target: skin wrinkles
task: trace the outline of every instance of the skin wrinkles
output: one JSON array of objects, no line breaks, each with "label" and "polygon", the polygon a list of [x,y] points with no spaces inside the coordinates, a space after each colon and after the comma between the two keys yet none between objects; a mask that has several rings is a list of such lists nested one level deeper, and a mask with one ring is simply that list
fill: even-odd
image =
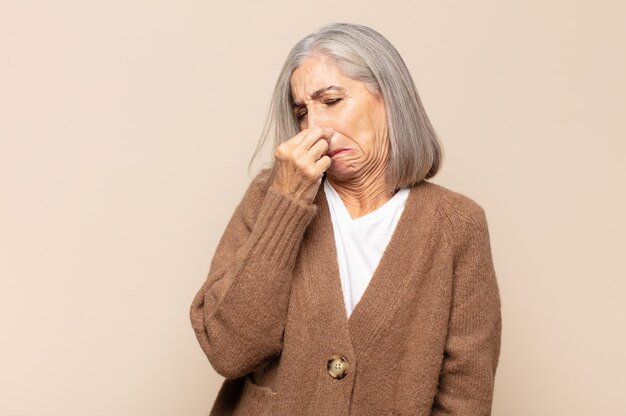
[{"label": "skin wrinkles", "polygon": [[333,128],[334,132],[329,142],[329,152],[344,148],[350,149],[332,156],[331,167],[326,171],[327,179],[342,199],[352,218],[357,218],[377,209],[392,197],[386,190],[385,175],[387,164],[389,140],[386,113],[382,97],[371,93],[365,84],[360,81],[347,77],[331,59],[322,55],[314,55],[308,58],[292,73],[291,86],[294,114],[299,121],[300,130],[317,126]]}]

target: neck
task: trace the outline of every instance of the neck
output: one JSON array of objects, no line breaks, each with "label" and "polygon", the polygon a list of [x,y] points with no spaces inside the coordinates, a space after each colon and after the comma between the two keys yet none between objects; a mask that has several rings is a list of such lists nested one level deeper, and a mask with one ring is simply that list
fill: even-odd
[{"label": "neck", "polygon": [[356,178],[349,181],[337,181],[327,177],[330,184],[341,198],[348,211],[353,219],[367,214],[375,210],[383,205],[394,196],[387,192],[388,187],[385,180],[384,174],[370,175],[366,178]]}]

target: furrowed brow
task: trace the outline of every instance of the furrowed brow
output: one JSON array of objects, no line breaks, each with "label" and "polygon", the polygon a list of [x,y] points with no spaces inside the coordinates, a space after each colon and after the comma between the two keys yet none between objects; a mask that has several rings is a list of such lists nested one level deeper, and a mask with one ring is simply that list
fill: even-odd
[{"label": "furrowed brow", "polygon": [[[321,88],[317,90],[311,94],[311,99],[315,100],[316,99],[317,99],[326,92],[329,91],[334,90],[340,92],[344,91],[345,90],[341,87],[332,85],[327,87]],[[294,109],[300,107],[304,105],[303,103],[298,101],[294,101],[291,106]]]}]

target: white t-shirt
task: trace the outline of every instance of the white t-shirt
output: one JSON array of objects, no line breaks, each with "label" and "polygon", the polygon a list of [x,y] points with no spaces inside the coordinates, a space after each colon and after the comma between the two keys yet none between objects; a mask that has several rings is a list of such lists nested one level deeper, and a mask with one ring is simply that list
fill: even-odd
[{"label": "white t-shirt", "polygon": [[409,192],[409,188],[402,188],[388,201],[376,210],[358,218],[352,219],[349,212],[340,197],[330,184],[324,178],[324,190],[329,207],[333,226],[340,277],[347,315],[349,317],[364,293],[375,271],[404,208]]}]

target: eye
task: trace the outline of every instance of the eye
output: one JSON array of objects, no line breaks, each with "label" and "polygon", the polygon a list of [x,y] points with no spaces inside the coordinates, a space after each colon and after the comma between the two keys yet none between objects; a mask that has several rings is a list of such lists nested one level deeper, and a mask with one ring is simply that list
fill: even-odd
[{"label": "eye", "polygon": [[333,105],[341,101],[341,98],[331,98],[333,99],[328,99],[323,101],[323,104],[328,105]]},{"label": "eye", "polygon": [[303,108],[296,113],[296,117],[298,121],[300,121],[306,116],[307,112],[306,108]]}]

